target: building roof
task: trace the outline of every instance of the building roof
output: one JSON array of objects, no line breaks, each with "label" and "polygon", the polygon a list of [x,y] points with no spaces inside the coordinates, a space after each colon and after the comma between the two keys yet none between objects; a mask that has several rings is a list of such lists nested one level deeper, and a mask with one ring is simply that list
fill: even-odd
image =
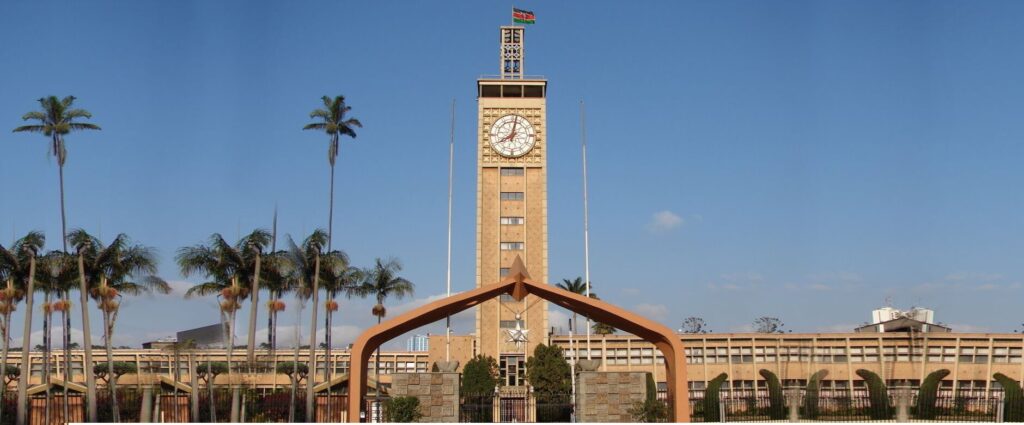
[{"label": "building roof", "polygon": [[886,332],[907,332],[912,331],[928,333],[948,333],[953,330],[946,326],[925,322],[907,317],[902,317],[875,324],[869,324],[856,328],[855,332],[879,333]]}]

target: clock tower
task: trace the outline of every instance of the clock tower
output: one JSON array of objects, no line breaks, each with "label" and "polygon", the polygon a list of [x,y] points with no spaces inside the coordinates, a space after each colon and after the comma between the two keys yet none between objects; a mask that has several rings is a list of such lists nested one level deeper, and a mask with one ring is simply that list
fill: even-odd
[{"label": "clock tower", "polygon": [[[543,77],[527,76],[525,72],[524,27],[504,26],[500,28],[500,75],[482,77],[477,82],[478,106],[477,259],[476,287],[497,282],[506,275],[517,257],[521,259],[532,277],[540,282],[548,282],[547,201],[547,182],[546,81]],[[476,321],[476,352],[497,359],[504,385],[525,385],[525,360],[543,339],[548,329],[547,302],[531,294],[519,302],[506,294],[478,305]]]}]

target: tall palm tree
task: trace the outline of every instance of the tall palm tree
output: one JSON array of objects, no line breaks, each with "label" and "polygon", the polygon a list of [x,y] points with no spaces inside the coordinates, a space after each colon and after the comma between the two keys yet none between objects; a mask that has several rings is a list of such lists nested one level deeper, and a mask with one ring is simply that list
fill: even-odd
[{"label": "tall palm tree", "polygon": [[[563,279],[562,283],[557,283],[555,287],[580,295],[586,295],[587,291],[587,285],[582,277],[577,277],[571,280],[569,279]],[[571,327],[572,332],[578,334],[578,314],[574,311]],[[597,294],[591,291],[590,294],[590,298],[598,299]],[[573,352],[578,353],[578,347],[574,347]],[[589,353],[589,338],[588,340],[588,355]],[[589,325],[589,317],[588,319],[588,327]],[[578,358],[577,354],[574,358]]]},{"label": "tall palm tree", "polygon": [[323,131],[330,137],[328,156],[330,169],[329,219],[328,223],[326,248],[330,252],[332,248],[333,212],[334,177],[335,165],[340,146],[340,137],[346,135],[354,139],[356,135],[354,128],[363,126],[358,119],[347,117],[348,112],[352,109],[346,103],[344,96],[339,95],[332,98],[328,96],[322,96],[323,108],[317,108],[310,113],[310,118],[318,119],[318,121],[305,125],[302,130],[316,130]]},{"label": "tall palm tree", "polygon": [[[18,423],[25,423],[26,413],[24,405],[27,401],[28,362],[29,338],[31,331],[32,305],[37,254],[42,248],[45,242],[45,238],[42,233],[33,231],[18,240],[8,249],[0,245],[0,278],[6,283],[2,293],[3,297],[2,304],[3,321],[2,334],[3,341],[0,367],[6,367],[9,349],[11,319],[17,305],[21,300],[26,300],[23,337],[21,370],[25,371],[18,380]],[[6,384],[0,390],[0,400],[3,400]],[[0,417],[4,416],[2,403],[0,403]]]},{"label": "tall palm tree", "polygon": [[[127,235],[119,234],[106,246],[97,238],[80,229],[75,229],[68,237],[79,248],[79,256],[85,279],[94,283],[88,290],[88,294],[97,304],[103,316],[104,343],[108,370],[113,371],[114,367],[112,338],[121,303],[124,296],[135,296],[155,291],[164,294],[170,293],[170,286],[162,279],[156,276],[158,262],[155,251],[151,248],[132,244]],[[120,420],[117,396],[117,380],[112,372],[108,384],[111,394],[113,419],[116,423]]]},{"label": "tall palm tree", "polygon": [[[198,245],[179,249],[176,258],[182,275],[186,277],[200,273],[210,280],[192,287],[186,292],[185,297],[215,295],[220,299],[219,308],[225,324],[225,341],[229,378],[233,373],[232,367],[235,327],[235,317],[243,301],[249,297],[251,289],[242,283],[249,281],[251,270],[242,250],[231,245],[216,233],[210,236],[209,245]],[[231,422],[238,422],[238,416],[240,389],[237,385],[232,385],[232,399]]]},{"label": "tall palm tree", "polygon": [[20,367],[23,373],[17,384],[17,424],[27,424],[27,405],[28,401],[27,390],[29,371],[31,325],[33,313],[33,307],[37,258],[45,243],[45,236],[39,232],[33,231],[14,242],[10,250],[2,250],[4,266],[9,277],[23,282],[25,298],[25,313],[23,322],[22,347]]},{"label": "tall palm tree", "polygon": [[13,132],[24,132],[41,133],[50,139],[50,152],[57,160],[59,171],[60,197],[63,251],[67,251],[67,238],[63,170],[67,156],[65,141],[65,136],[73,131],[88,130],[101,130],[97,124],[75,121],[83,118],[87,119],[93,117],[89,111],[72,107],[75,100],[75,96],[69,96],[59,99],[55,96],[49,96],[38,99],[41,110],[28,112],[21,117],[24,121],[34,120],[38,123],[16,127]]},{"label": "tall palm tree", "polygon": [[[407,296],[412,296],[414,291],[414,284],[406,279],[397,275],[402,269],[402,265],[398,260],[393,258],[385,260],[377,258],[373,267],[366,271],[363,282],[353,290],[351,294],[375,298],[377,302],[371,312],[377,319],[379,324],[386,315],[386,310],[384,303],[388,297],[393,297],[397,299],[401,299]],[[375,378],[379,387],[380,377],[380,346],[375,356]],[[378,397],[381,390],[377,390]]]},{"label": "tall palm tree", "polygon": [[[301,247],[295,244],[294,240],[289,236],[289,257],[292,264],[293,278],[296,284],[299,298],[312,299],[309,353],[309,370],[314,374],[316,369],[316,331],[320,284],[324,269],[321,265],[323,254],[323,249],[329,239],[327,235],[322,229],[317,229],[308,237],[304,240]],[[314,422],[314,413],[313,409],[314,397],[313,390],[315,380],[312,373],[307,381],[306,406],[306,422]],[[290,412],[294,410],[295,398],[294,383],[293,379],[293,389],[290,404]]]},{"label": "tall palm tree", "polygon": [[293,280],[291,276],[291,264],[286,250],[269,252],[264,258],[264,262],[275,263],[274,270],[266,270],[261,279],[261,286],[268,291],[269,300],[266,305],[268,310],[268,327],[267,346],[272,351],[277,349],[277,315],[286,309],[286,304],[282,299],[284,295],[295,289]]},{"label": "tall palm tree", "polygon": [[[33,120],[37,123],[17,127],[12,131],[21,132],[40,133],[49,138],[50,146],[50,154],[56,158],[58,164],[62,238],[62,251],[67,254],[67,227],[64,188],[64,174],[63,169],[66,162],[67,152],[64,137],[74,131],[89,130],[100,130],[99,126],[92,123],[77,121],[91,118],[92,114],[88,110],[72,107],[76,98],[72,96],[67,96],[61,99],[51,95],[37,100],[40,105],[41,110],[28,112],[21,117],[25,121]],[[67,311],[63,311],[63,338],[65,367],[69,367],[70,347],[70,318]],[[90,402],[89,409],[89,421],[95,421],[95,406],[93,402],[94,387],[88,393]],[[60,306],[70,306],[69,292],[64,292]],[[67,396],[65,388],[64,407],[64,413],[67,414]],[[83,308],[83,315],[87,314]]]}]

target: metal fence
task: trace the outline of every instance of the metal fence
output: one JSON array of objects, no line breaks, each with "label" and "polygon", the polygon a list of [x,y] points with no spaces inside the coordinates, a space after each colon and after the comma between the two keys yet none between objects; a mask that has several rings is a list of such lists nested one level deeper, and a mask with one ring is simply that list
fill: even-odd
[{"label": "metal fence", "polygon": [[[841,422],[896,422],[898,418],[898,408],[895,397],[890,397],[889,403],[882,405],[873,405],[867,396],[847,397],[820,397],[811,405],[802,397],[796,412],[800,421]],[[918,405],[915,395],[911,400],[907,408],[908,419],[915,421],[954,422],[1003,422],[1006,407],[1001,397],[937,397],[934,406]],[[710,406],[702,398],[690,398],[691,422],[762,422],[785,421],[790,418],[790,406],[773,406],[770,398],[765,396],[749,396],[745,397],[722,397],[716,406]],[[718,412],[707,412],[714,407]]]}]

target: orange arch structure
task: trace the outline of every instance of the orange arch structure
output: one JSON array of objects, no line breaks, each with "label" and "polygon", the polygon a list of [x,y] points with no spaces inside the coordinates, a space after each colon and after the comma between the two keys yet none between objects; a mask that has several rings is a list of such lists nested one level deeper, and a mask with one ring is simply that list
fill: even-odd
[{"label": "orange arch structure", "polygon": [[689,409],[684,347],[678,335],[663,325],[602,301],[582,296],[550,285],[534,282],[518,257],[508,275],[499,282],[454,295],[417,308],[368,329],[355,341],[351,353],[351,362],[348,416],[348,422],[359,422],[367,387],[368,358],[382,344],[416,328],[435,322],[503,294],[509,293],[517,300],[521,300],[529,293],[563,307],[642,338],[652,343],[664,354],[667,371],[667,380],[674,422],[689,422],[690,416]]}]

